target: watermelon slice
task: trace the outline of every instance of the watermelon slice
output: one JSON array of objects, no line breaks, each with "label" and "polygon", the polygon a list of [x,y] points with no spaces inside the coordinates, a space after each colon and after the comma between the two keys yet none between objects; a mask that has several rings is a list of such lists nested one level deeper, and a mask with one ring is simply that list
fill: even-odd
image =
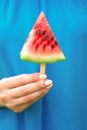
[{"label": "watermelon slice", "polygon": [[43,12],[41,12],[35,24],[29,34],[27,40],[26,40],[24,45],[20,53],[20,58],[23,60],[32,62],[41,63],[52,63],[58,61],[65,60],[65,57],[57,41],[55,36],[54,35],[54,34],[51,29],[50,25],[49,25],[47,20],[46,17]]}]

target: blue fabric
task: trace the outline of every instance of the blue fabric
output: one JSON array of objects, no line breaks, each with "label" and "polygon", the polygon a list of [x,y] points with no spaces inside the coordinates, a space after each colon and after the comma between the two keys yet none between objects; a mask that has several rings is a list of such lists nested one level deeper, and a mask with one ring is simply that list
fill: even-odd
[{"label": "blue fabric", "polygon": [[85,0],[52,0],[54,1],[48,0],[8,0],[0,0],[0,79],[24,73],[31,73],[39,71],[39,65],[32,63],[27,63],[20,60],[19,54],[21,49],[28,34],[41,10],[43,10],[45,13],[53,31],[57,38],[59,42],[59,44],[63,51],[67,59],[65,62],[61,62],[47,65],[47,73],[48,77],[52,79],[54,83],[54,85],[52,89],[44,98],[33,105],[20,114],[17,114],[5,108],[0,109],[0,130],[87,130],[87,1]]}]

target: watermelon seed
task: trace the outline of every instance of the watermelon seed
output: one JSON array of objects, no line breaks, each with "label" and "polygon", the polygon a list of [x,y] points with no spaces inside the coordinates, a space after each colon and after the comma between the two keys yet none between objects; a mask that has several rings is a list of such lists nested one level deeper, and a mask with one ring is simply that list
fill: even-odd
[{"label": "watermelon seed", "polygon": [[51,41],[53,41],[54,37],[53,35],[51,38]]},{"label": "watermelon seed", "polygon": [[54,44],[57,45],[58,45],[57,42],[56,40]]},{"label": "watermelon seed", "polygon": [[44,36],[46,34],[46,30],[44,30],[43,33]]},{"label": "watermelon seed", "polygon": [[52,50],[54,47],[54,45],[52,43],[51,46]]},{"label": "watermelon seed", "polygon": [[41,43],[37,44],[35,48],[36,52],[37,52],[38,49],[40,45],[40,44]]},{"label": "watermelon seed", "polygon": [[48,40],[49,39],[49,35],[46,35],[45,40]]},{"label": "watermelon seed", "polygon": [[36,35],[39,35],[40,34],[40,30],[39,29],[36,33]]}]

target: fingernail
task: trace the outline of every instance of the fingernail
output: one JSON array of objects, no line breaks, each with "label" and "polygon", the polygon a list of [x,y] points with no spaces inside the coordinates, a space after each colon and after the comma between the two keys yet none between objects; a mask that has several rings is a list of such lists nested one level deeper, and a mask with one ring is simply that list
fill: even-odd
[{"label": "fingernail", "polygon": [[45,82],[45,86],[46,84],[47,86],[52,84],[52,80],[46,80]]},{"label": "fingernail", "polygon": [[47,77],[47,75],[43,74],[39,75],[39,78],[42,79],[46,79]]}]

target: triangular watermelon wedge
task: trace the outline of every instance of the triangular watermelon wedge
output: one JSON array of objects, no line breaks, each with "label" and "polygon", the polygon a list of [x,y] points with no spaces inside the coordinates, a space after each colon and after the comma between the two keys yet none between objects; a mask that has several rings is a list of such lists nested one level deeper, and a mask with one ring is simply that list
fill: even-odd
[{"label": "triangular watermelon wedge", "polygon": [[46,17],[42,11],[39,16],[36,21],[36,22],[28,36],[27,40],[26,40],[22,50],[20,54],[21,59],[27,61],[39,63],[52,63],[58,61],[65,60],[65,57],[61,49],[60,48],[58,43],[54,35],[54,34],[51,29],[50,25],[49,25],[47,20]]}]

